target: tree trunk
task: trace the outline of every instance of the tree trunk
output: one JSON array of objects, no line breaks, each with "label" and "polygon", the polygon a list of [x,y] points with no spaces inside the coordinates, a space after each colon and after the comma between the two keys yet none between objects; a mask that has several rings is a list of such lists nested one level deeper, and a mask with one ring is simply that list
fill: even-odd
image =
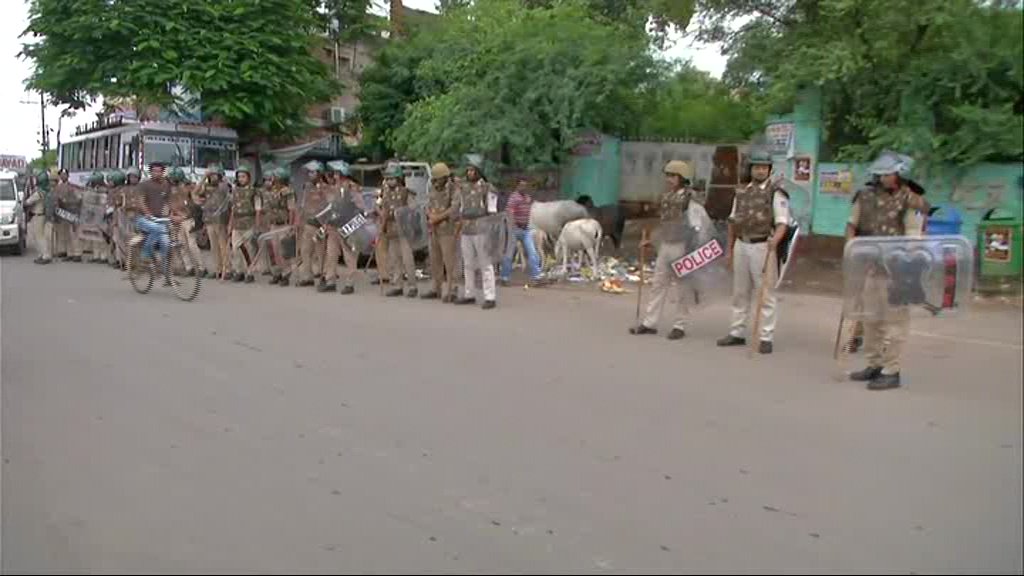
[{"label": "tree trunk", "polygon": [[403,13],[404,11],[402,0],[390,0],[390,10],[391,30],[393,35],[397,37],[403,35],[404,31]]}]

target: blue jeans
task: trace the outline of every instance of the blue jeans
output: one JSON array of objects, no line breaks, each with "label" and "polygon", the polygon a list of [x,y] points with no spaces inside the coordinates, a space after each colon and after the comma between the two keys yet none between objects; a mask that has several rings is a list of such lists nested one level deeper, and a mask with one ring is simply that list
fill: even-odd
[{"label": "blue jeans", "polygon": [[[521,241],[524,247],[526,253],[530,278],[535,279],[539,278],[541,269],[539,256],[535,247],[531,230],[525,229],[515,228],[515,236],[517,241]],[[509,256],[504,258],[501,264],[501,278],[504,282],[510,280],[512,268],[512,257]]]},{"label": "blue jeans", "polygon": [[136,219],[136,229],[144,235],[144,240],[142,248],[142,258],[152,258],[153,254],[154,248],[159,248],[161,255],[166,259],[170,243],[168,232],[168,225],[156,222],[144,216],[141,216]]}]

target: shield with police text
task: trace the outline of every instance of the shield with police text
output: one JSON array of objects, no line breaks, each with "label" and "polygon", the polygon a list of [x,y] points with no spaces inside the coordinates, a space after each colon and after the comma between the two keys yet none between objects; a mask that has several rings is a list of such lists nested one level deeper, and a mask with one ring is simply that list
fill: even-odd
[{"label": "shield with police text", "polygon": [[843,264],[844,286],[843,294],[843,316],[850,320],[881,321],[911,306],[919,306],[940,317],[964,310],[969,305],[973,279],[973,251],[970,243],[964,236],[948,236],[908,237],[857,237],[845,246]]}]

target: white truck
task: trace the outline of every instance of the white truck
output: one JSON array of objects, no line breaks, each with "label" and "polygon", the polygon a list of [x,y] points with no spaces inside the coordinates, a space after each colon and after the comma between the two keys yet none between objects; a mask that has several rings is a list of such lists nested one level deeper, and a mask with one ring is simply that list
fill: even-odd
[{"label": "white truck", "polygon": [[0,170],[0,248],[11,249],[15,255],[22,255],[26,248],[27,225],[23,207],[23,194],[17,184],[17,173],[7,170]]}]

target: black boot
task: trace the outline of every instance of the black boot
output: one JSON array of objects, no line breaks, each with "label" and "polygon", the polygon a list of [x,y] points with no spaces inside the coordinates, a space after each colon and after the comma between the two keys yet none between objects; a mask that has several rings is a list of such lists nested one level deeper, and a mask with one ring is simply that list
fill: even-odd
[{"label": "black boot", "polygon": [[418,289],[415,287],[407,291],[406,296],[409,298],[416,298],[418,294]]},{"label": "black boot", "polygon": [[461,297],[454,300],[454,304],[459,305],[465,305],[476,304],[476,298]]},{"label": "black boot", "polygon": [[340,291],[341,295],[346,295],[353,294],[355,290],[353,286],[351,285],[345,285]]},{"label": "black boot", "polygon": [[245,274],[244,279],[245,283],[253,283],[255,280],[254,276],[251,274]]},{"label": "black boot", "polygon": [[289,286],[290,282],[290,276],[288,275],[282,275],[278,281],[278,285],[282,287],[286,287]]},{"label": "black boot", "polygon": [[317,286],[317,292],[323,293],[326,292],[332,292],[336,291],[336,286],[334,282],[329,282],[321,281]]},{"label": "black boot", "polygon": [[236,283],[240,283],[244,281],[246,276],[242,273],[233,273],[232,276],[232,281]]},{"label": "black boot", "polygon": [[673,328],[667,336],[667,340],[676,340],[681,339],[685,337],[685,330],[678,328]]},{"label": "black boot", "polygon": [[648,327],[642,324],[641,325],[629,328],[629,333],[634,335],[657,334],[657,329]]},{"label": "black boot", "polygon": [[310,279],[306,279],[298,281],[295,285],[298,287],[306,287],[315,285],[313,279],[309,278]]},{"label": "black boot", "polygon": [[403,295],[403,290],[400,288],[390,288],[385,294],[386,297],[397,297]]},{"label": "black boot", "polygon": [[432,299],[437,299],[438,297],[438,292],[434,290],[432,290],[425,293],[421,296],[421,299],[429,300]]},{"label": "black boot", "polygon": [[773,343],[769,341],[765,341],[761,340],[759,344],[759,354],[771,354],[773,351]]},{"label": "black boot", "polygon": [[880,373],[877,377],[869,381],[866,389],[876,391],[885,390],[897,388],[901,386],[900,377],[900,373],[890,374],[886,374]]},{"label": "black boot", "polygon": [[870,366],[860,371],[854,372],[850,374],[850,380],[858,382],[862,382],[871,381],[877,378],[881,375],[882,368]]},{"label": "black boot", "polygon": [[747,344],[745,338],[729,335],[723,338],[722,338],[717,341],[717,345],[721,347],[740,346]]},{"label": "black boot", "polygon": [[486,300],[482,306],[483,311],[484,310],[488,310],[493,309],[496,307],[496,301],[492,300]]}]

